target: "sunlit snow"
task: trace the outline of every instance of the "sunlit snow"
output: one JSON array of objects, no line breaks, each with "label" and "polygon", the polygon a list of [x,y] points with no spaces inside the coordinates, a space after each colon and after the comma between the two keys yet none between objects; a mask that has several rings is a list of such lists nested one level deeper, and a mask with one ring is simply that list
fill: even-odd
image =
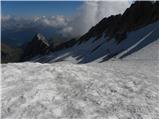
[{"label": "sunlit snow", "polygon": [[67,62],[59,62],[50,64],[30,63],[29,62],[23,63],[14,63],[10,64],[2,65],[2,118],[158,118],[158,61],[110,61],[103,63],[95,63],[85,64],[79,65]]}]

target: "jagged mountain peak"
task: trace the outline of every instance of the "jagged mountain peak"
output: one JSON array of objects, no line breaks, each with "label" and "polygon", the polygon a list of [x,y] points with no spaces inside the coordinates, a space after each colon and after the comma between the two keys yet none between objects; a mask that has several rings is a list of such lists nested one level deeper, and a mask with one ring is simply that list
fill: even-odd
[{"label": "jagged mountain peak", "polygon": [[[159,18],[159,3],[157,2],[141,1],[140,1],[133,3],[123,14],[113,15],[109,16],[111,17],[104,18],[87,32],[87,33],[82,36],[77,40],[71,40],[63,43],[56,46],[50,47],[50,54],[47,58],[47,55],[43,56],[42,55],[40,60],[38,57],[38,61],[43,62],[50,62],[64,60],[74,61],[74,59],[76,63],[86,63],[100,59],[101,59],[101,62],[108,60],[114,57],[121,59],[135,52],[157,40],[158,40],[158,26],[156,26],[160,23],[158,22]],[[40,53],[46,53],[46,49],[48,52],[48,44],[46,44],[44,37],[40,34],[36,34],[32,41],[32,49],[33,47],[31,54],[35,52],[34,56]],[[37,42],[39,45],[38,49],[34,49],[37,48]],[[120,57],[117,55],[121,53],[122,53]],[[37,39],[41,41],[42,42],[38,42]],[[44,45],[43,47],[40,45]]]},{"label": "jagged mountain peak", "polygon": [[35,34],[35,35],[32,40],[33,41],[41,41],[49,47],[49,43],[48,42],[44,35],[40,33],[39,33]]},{"label": "jagged mountain peak", "polygon": [[26,60],[35,56],[39,55],[43,55],[47,53],[48,53],[50,48],[49,49],[50,45],[48,41],[45,37],[45,36],[40,33],[36,33],[31,42],[29,42],[24,51],[24,56],[22,61],[25,60]]},{"label": "jagged mountain peak", "polygon": [[120,14],[116,15],[112,15],[107,18],[106,17],[104,18],[97,24],[93,27],[85,34],[81,37],[79,41],[81,43],[88,40],[92,37],[100,38],[104,32],[109,38],[110,39],[114,38],[118,41],[116,42],[120,42],[126,38],[126,33],[132,31],[142,28],[147,25],[156,21],[159,19],[159,3],[158,1],[154,2],[146,1],[137,1],[134,3],[128,8],[126,10],[122,15]]}]

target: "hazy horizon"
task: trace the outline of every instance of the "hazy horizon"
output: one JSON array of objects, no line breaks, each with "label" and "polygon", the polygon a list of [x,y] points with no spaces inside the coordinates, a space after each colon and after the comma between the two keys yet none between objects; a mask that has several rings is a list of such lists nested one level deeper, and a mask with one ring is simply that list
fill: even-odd
[{"label": "hazy horizon", "polygon": [[122,13],[129,7],[131,3],[128,1],[2,1],[2,14],[1,18],[2,22],[2,41],[14,41],[19,44],[25,42],[23,41],[28,41],[32,38],[35,33],[39,33],[39,32],[45,35],[45,36],[50,39],[55,37],[53,36],[61,36],[70,38],[80,36],[85,33],[93,26],[99,22],[102,18],[121,13]]}]

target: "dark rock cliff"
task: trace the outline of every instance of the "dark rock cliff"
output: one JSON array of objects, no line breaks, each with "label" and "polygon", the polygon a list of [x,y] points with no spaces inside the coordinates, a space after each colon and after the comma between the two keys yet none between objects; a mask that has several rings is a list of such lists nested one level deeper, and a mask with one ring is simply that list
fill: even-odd
[{"label": "dark rock cliff", "polygon": [[37,55],[43,55],[49,52],[49,46],[50,46],[47,40],[42,34],[38,33],[39,34],[36,34],[33,38],[31,42],[29,42],[24,51],[24,54],[23,59],[27,59],[33,57]]},{"label": "dark rock cliff", "polygon": [[126,38],[126,33],[143,27],[158,20],[159,20],[159,1],[154,2],[148,1],[138,1],[134,3],[122,14],[124,15],[118,14],[120,15],[113,15],[107,18],[102,19],[98,24],[93,27],[85,34],[79,39],[80,44],[81,43],[85,41],[86,41],[92,37],[96,37],[97,38],[101,37],[104,32],[109,38],[108,40],[111,40],[109,39],[114,38],[119,42]]}]

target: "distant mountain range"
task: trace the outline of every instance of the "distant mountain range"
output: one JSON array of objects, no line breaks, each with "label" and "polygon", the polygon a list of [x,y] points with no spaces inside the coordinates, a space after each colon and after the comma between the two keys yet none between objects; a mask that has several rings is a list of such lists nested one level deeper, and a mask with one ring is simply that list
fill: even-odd
[{"label": "distant mountain range", "polygon": [[[90,29],[87,33],[83,35],[79,38],[74,38],[70,40],[58,44],[53,42],[52,44],[41,34],[36,34],[33,38],[31,42],[27,43],[24,47],[24,53],[22,56],[20,61],[28,61],[28,60],[40,62],[54,62],[64,60],[70,60],[77,63],[86,63],[97,60],[101,62],[108,60],[112,58],[117,58],[121,59],[139,50],[155,41],[159,39],[159,1],[152,2],[148,1],[136,1],[122,14],[111,16],[107,18],[103,18],[100,22]],[[2,60],[3,62],[3,57]]]},{"label": "distant mountain range", "polygon": [[[1,38],[3,43],[5,43],[16,47],[20,47],[24,45],[22,44],[25,44],[31,41],[34,35],[38,33],[41,33],[46,36],[49,41],[53,41],[58,39],[63,40],[67,39],[66,38],[55,31],[56,30],[51,27],[46,27],[42,26],[44,27],[37,29],[38,28],[34,28],[30,29],[32,28],[21,29],[17,31],[11,30],[3,30],[2,28]],[[69,40],[69,38],[71,36],[67,36]]]}]

